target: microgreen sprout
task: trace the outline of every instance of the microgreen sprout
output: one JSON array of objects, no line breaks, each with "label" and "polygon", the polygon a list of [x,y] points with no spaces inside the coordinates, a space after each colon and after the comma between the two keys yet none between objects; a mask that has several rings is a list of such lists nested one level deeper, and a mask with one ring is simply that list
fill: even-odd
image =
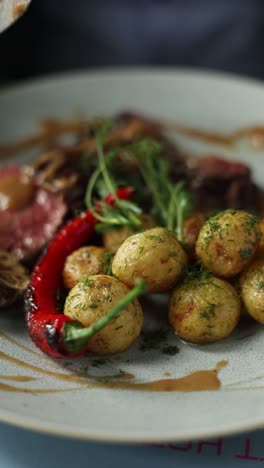
[{"label": "microgreen sprout", "polygon": [[170,177],[168,163],[163,159],[162,154],[163,148],[162,144],[148,137],[130,145],[130,150],[134,153],[138,160],[141,173],[147,185],[151,192],[156,212],[155,213],[161,224],[171,231],[176,233],[179,241],[183,241],[183,222],[185,218],[193,209],[193,203],[191,195],[185,188],[184,183],[181,181],[174,185]]},{"label": "microgreen sprout", "polygon": [[[138,205],[131,201],[118,198],[116,193],[117,189],[117,185],[109,167],[110,163],[117,154],[118,148],[105,152],[104,147],[106,138],[109,132],[113,128],[113,124],[110,123],[98,131],[96,138],[96,147],[98,158],[98,167],[91,176],[87,187],[85,199],[86,206],[93,214],[96,219],[100,222],[97,226],[97,231],[101,232],[114,227],[120,227],[126,225],[130,226],[135,230],[140,229],[142,224],[138,216],[141,212],[141,210]],[[112,195],[114,202],[113,206],[103,201],[100,202],[100,209],[95,209],[93,197],[94,191],[98,185],[100,188],[100,193],[104,192],[105,195]]]}]

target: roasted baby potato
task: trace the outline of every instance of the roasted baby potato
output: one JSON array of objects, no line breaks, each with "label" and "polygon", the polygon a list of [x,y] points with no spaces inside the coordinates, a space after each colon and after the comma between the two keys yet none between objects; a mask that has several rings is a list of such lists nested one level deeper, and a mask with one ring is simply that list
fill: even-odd
[{"label": "roasted baby potato", "polygon": [[64,265],[63,274],[63,278],[65,287],[70,289],[74,287],[83,276],[89,276],[97,274],[104,273],[106,268],[109,261],[109,256],[106,249],[102,247],[92,246],[86,246],[82,247],[75,251],[67,257]]},{"label": "roasted baby potato", "polygon": [[[103,316],[119,302],[130,291],[126,286],[116,278],[106,275],[96,275],[91,277],[86,276],[71,289],[66,299],[64,310],[64,314],[75,320],[80,321],[85,327],[89,326]],[[141,331],[143,323],[143,315],[141,306],[137,298],[123,310],[119,314],[116,318],[112,320],[101,330],[94,335],[89,341],[88,350],[97,354],[104,355],[119,353],[129,348],[139,335]]]},{"label": "roasted baby potato", "polygon": [[203,213],[199,212],[194,212],[185,218],[183,222],[183,240],[184,246],[190,257],[193,258],[195,257],[195,244],[198,238],[200,230],[205,222],[205,217]]},{"label": "roasted baby potato", "polygon": [[230,335],[238,323],[240,315],[240,301],[238,295],[233,287],[228,282],[212,276],[206,278],[190,280],[175,288],[171,296],[169,306],[169,322],[180,337],[189,342],[200,344],[204,344],[218,341]]},{"label": "roasted baby potato", "polygon": [[257,217],[245,211],[227,210],[212,217],[205,223],[200,232],[196,245],[196,254],[206,268],[218,276],[225,277],[231,277],[238,274],[247,266],[254,256],[259,244],[259,236],[260,236]]},{"label": "roasted baby potato", "polygon": [[[118,229],[111,230],[107,231],[103,234],[103,243],[106,249],[111,252],[115,253],[126,239],[135,233],[131,227],[125,226]],[[155,220],[150,214],[143,213],[138,216],[142,223],[142,231],[149,229],[153,227],[157,224]]]},{"label": "roasted baby potato", "polygon": [[166,291],[175,285],[187,263],[187,256],[174,234],[162,227],[157,227],[134,235],[125,240],[125,241],[118,250],[113,260],[112,269],[114,275],[129,287],[133,286],[136,278],[142,278],[147,286],[149,292],[156,293]]},{"label": "roasted baby potato", "polygon": [[258,259],[252,262],[241,275],[239,280],[242,299],[248,313],[257,321],[264,324],[264,259]]}]

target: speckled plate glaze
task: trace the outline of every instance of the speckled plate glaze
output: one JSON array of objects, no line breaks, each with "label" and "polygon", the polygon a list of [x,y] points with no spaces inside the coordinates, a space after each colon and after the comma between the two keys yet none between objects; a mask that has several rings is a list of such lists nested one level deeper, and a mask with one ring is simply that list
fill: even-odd
[{"label": "speckled plate glaze", "polygon": [[[3,386],[0,398],[0,419],[18,425],[41,431],[85,439],[124,442],[180,441],[195,438],[229,434],[264,426],[264,328],[252,322],[243,324],[229,339],[213,345],[200,347],[189,346],[180,342],[171,331],[165,343],[178,345],[180,351],[177,355],[169,356],[157,350],[143,352],[139,350],[140,341],[128,352],[112,358],[102,366],[89,357],[69,365],[61,361],[53,361],[39,352],[30,341],[25,332],[22,306],[18,306],[13,310],[2,310],[0,316],[0,374],[10,379],[0,377]],[[184,70],[127,70],[81,73],[52,77],[3,90],[0,94],[0,142],[15,139],[31,134],[37,127],[37,121],[46,116],[69,117],[75,113],[82,113],[90,115],[109,114],[125,109],[133,109],[158,117],[176,120],[186,124],[214,130],[231,131],[246,125],[264,122],[264,87],[257,82],[216,74],[203,73]],[[219,376],[222,385],[219,391],[181,392],[150,392],[90,387],[74,382],[71,377],[74,371],[88,372],[96,376],[119,374],[120,369],[135,374],[136,382],[144,382],[163,378],[167,372],[173,377],[180,377],[196,370],[214,369],[217,362],[227,360],[229,364],[220,371]],[[202,144],[178,137],[179,144],[198,153],[215,153],[247,162],[251,165],[256,181],[261,184],[264,179],[263,151],[256,151],[244,142],[226,150],[220,147]],[[166,328],[166,301],[156,297],[145,304],[147,328]],[[19,156],[19,161],[24,161],[33,154]],[[69,375],[68,379],[58,377],[58,373]],[[31,367],[22,367],[20,362],[26,362]],[[14,391],[14,387],[20,388],[20,392]],[[21,381],[16,381],[17,376],[22,377]]]}]

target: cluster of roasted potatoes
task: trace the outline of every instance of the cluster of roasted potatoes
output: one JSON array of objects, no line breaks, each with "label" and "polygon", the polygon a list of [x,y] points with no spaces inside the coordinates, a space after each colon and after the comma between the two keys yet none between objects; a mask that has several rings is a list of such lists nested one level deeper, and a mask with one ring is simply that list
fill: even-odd
[{"label": "cluster of roasted potatoes", "polygon": [[[136,278],[141,278],[146,284],[148,293],[170,293],[168,319],[178,336],[191,343],[205,344],[218,341],[230,335],[238,323],[242,307],[258,322],[264,323],[264,261],[261,257],[264,252],[264,222],[259,222],[255,216],[243,210],[225,210],[206,220],[202,213],[194,213],[184,220],[184,242],[179,242],[175,234],[160,226],[155,226],[155,221],[150,215],[144,215],[143,230],[135,233],[130,228],[126,227],[106,232],[103,236],[103,246],[84,246],[67,257],[64,267],[63,276],[65,287],[69,289],[64,308],[64,313],[74,319],[78,320],[85,326],[89,326],[109,311],[134,286]],[[89,343],[89,350],[98,354],[112,354],[124,351],[134,342],[141,332],[143,321],[143,314],[140,302],[136,299],[131,303],[112,321],[92,337]]]}]

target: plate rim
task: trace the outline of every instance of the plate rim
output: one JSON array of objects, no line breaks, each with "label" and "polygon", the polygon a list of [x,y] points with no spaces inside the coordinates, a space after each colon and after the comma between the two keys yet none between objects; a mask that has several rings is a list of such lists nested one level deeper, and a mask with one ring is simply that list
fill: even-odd
[{"label": "plate rim", "polygon": [[109,436],[109,433],[94,434],[81,431],[76,432],[76,429],[65,429],[62,425],[54,424],[49,422],[37,421],[33,418],[14,415],[13,412],[6,412],[6,417],[3,411],[0,414],[0,422],[19,428],[53,436],[76,440],[105,443],[128,445],[142,444],[163,443],[184,442],[192,440],[194,442],[204,438],[210,440],[219,437],[231,437],[242,433],[260,430],[264,428],[264,419],[256,422],[245,422],[244,425],[239,427],[235,425],[229,428],[204,430],[198,432],[177,434],[177,435],[158,435],[149,436],[141,434],[140,436],[129,435],[117,435]]},{"label": "plate rim", "polygon": [[29,88],[42,85],[52,81],[68,80],[84,78],[102,78],[112,77],[115,75],[130,76],[143,75],[143,74],[152,76],[157,74],[166,76],[181,75],[196,76],[197,78],[206,79],[206,78],[224,81],[232,81],[234,85],[239,83],[250,86],[264,87],[264,80],[246,75],[241,75],[237,73],[207,68],[197,68],[185,66],[132,66],[94,67],[88,68],[81,68],[73,70],[65,70],[41,74],[31,77],[22,78],[10,83],[3,83],[0,87],[0,97],[11,92],[18,90],[18,88]]}]

